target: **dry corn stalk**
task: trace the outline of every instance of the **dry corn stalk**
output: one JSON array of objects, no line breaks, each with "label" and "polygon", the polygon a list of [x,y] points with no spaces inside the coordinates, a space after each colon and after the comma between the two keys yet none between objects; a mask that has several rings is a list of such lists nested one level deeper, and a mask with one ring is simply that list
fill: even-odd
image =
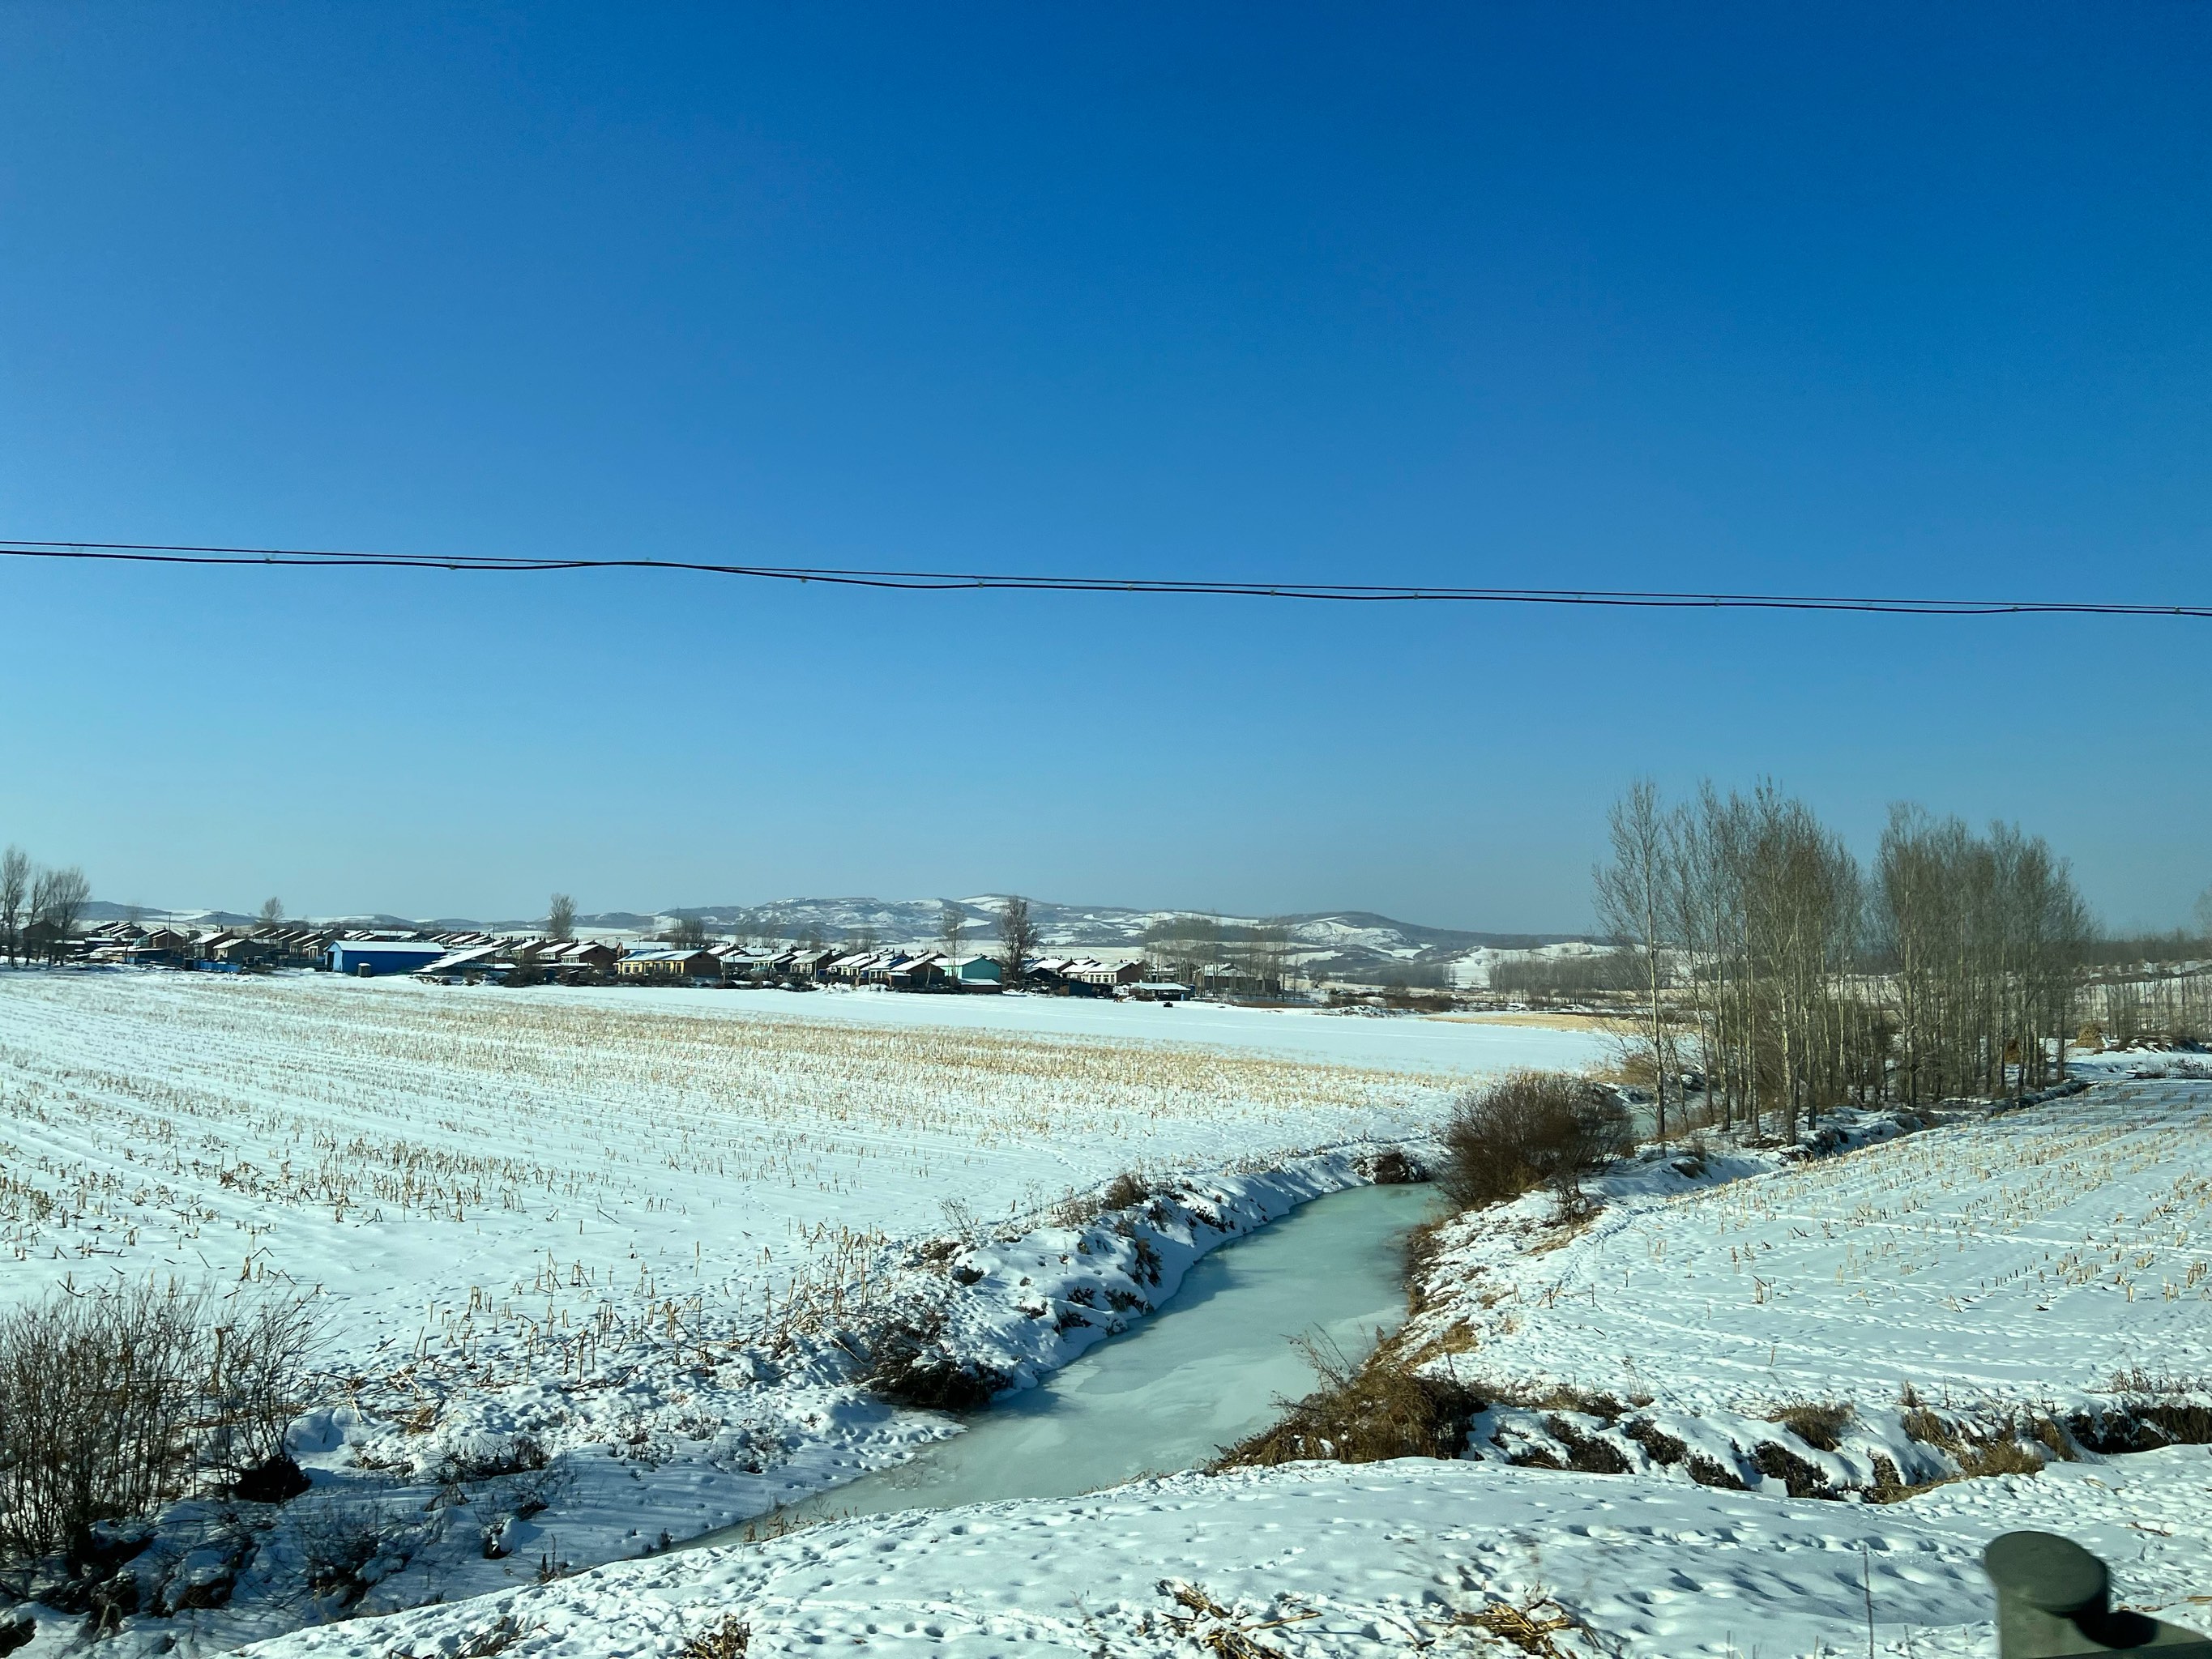
[{"label": "dry corn stalk", "polygon": [[727,1614],[715,1626],[687,1641],[678,1651],[678,1659],[744,1659],[749,1650],[750,1628],[735,1614]]},{"label": "dry corn stalk", "polygon": [[1267,1620],[1245,1619],[1218,1603],[1203,1588],[1181,1580],[1162,1579],[1157,1588],[1188,1611],[1184,1615],[1167,1614],[1166,1622],[1176,1631],[1224,1659],[1287,1659],[1279,1650],[1257,1639],[1254,1632],[1285,1626],[1320,1616],[1310,1611]]},{"label": "dry corn stalk", "polygon": [[1522,1606],[1496,1601],[1479,1612],[1464,1616],[1464,1621],[1482,1629],[1538,1659],[1570,1659],[1553,1639],[1558,1632],[1582,1628],[1579,1621],[1548,1597],[1538,1597]]}]

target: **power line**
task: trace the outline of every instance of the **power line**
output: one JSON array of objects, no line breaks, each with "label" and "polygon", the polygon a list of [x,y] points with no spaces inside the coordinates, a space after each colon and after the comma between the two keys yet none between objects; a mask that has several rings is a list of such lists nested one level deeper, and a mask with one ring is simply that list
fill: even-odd
[{"label": "power line", "polygon": [[490,555],[424,555],[299,549],[0,540],[0,557],[184,565],[415,569],[513,574],[583,570],[633,570],[681,572],[768,580],[915,592],[995,591],[1275,599],[1348,603],[1456,603],[1656,609],[1749,609],[1952,617],[2040,615],[2212,618],[2212,605],[2162,605],[2066,600],[1952,599],[1674,591],[1332,584],[1310,582],[1031,575],[759,565],[632,556],[582,558]]}]

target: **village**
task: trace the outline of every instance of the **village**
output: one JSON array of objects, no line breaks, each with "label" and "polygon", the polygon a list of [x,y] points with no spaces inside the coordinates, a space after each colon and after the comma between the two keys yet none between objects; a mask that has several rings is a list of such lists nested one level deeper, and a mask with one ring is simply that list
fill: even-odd
[{"label": "village", "polygon": [[1011,988],[1033,994],[1174,1002],[1193,998],[1277,998],[1282,981],[1241,963],[1194,964],[1185,971],[1191,984],[1139,955],[1024,956],[1010,986],[1006,955],[807,941],[777,949],[726,940],[572,939],[467,932],[367,931],[307,927],[191,927],[120,920],[98,924],[67,941],[42,942],[41,954],[61,964],[227,973],[315,970],[361,978],[404,976],[443,985],[635,985],[801,989],[837,986],[919,993],[1000,993]]}]

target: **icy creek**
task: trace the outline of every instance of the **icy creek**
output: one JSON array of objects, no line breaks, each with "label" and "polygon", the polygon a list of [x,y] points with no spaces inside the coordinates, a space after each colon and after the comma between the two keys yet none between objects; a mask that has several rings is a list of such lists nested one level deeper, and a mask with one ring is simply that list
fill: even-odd
[{"label": "icy creek", "polygon": [[[1219,1449],[1262,1428],[1278,1414],[1278,1401],[1310,1392],[1315,1377],[1294,1341],[1315,1336],[1357,1358],[1404,1317],[1401,1245],[1406,1231],[1431,1214],[1434,1188],[1426,1185],[1363,1186],[1312,1200],[1254,1234],[1220,1247],[1192,1267],[1175,1295],[1156,1315],[972,1419],[962,1433],[927,1445],[912,1458],[783,1509],[777,1518],[792,1522],[1018,1498],[1070,1497],[1151,1474],[1184,1470],[1208,1462]],[[703,1534],[694,1547],[725,1543],[760,1532],[758,1522]]]}]

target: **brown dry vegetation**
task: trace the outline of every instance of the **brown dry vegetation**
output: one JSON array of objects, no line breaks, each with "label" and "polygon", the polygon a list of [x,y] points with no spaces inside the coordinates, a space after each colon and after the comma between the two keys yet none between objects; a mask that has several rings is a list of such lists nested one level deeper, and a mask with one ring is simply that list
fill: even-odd
[{"label": "brown dry vegetation", "polygon": [[1297,1402],[1286,1402],[1286,1415],[1273,1426],[1224,1449],[1211,1468],[1265,1467],[1317,1457],[1355,1464],[1410,1456],[1455,1458],[1464,1444],[1467,1422],[1481,1402],[1449,1377],[1437,1377],[1408,1363],[1395,1344],[1386,1340],[1363,1363],[1354,1364],[1331,1343],[1309,1340],[1304,1350],[1319,1377],[1320,1387]]}]

